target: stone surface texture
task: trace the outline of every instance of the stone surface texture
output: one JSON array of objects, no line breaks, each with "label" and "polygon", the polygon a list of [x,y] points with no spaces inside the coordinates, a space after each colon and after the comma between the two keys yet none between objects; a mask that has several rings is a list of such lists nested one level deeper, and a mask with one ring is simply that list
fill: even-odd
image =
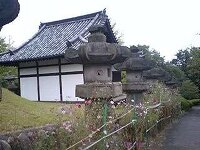
[{"label": "stone surface texture", "polygon": [[109,82],[111,83],[96,83],[98,84],[93,83],[78,85],[77,84],[76,91],[76,96],[83,98],[104,98],[108,99],[112,97],[116,97],[122,95],[122,84],[118,82],[112,82],[114,83]]},{"label": "stone surface texture", "polygon": [[126,72],[126,77],[127,83],[124,83],[123,86],[123,91],[125,91],[127,95],[127,98],[128,102],[132,103],[134,99],[135,104],[136,103],[140,103],[141,101],[143,92],[147,91],[149,88],[149,84],[143,80],[143,71],[146,70],[150,69],[152,66],[152,62],[147,60],[140,56],[140,52],[138,48],[137,47],[133,47],[131,48],[130,49],[131,54],[130,52],[128,59],[127,59],[122,63],[115,65],[115,68],[118,70],[125,70]]},{"label": "stone surface texture", "polygon": [[0,140],[0,150],[12,150],[10,145],[5,141],[4,140]]},{"label": "stone surface texture", "polygon": [[31,150],[32,148],[31,144],[31,140],[29,138],[25,133],[21,133],[18,137],[19,141],[20,141],[21,149],[24,150]]}]

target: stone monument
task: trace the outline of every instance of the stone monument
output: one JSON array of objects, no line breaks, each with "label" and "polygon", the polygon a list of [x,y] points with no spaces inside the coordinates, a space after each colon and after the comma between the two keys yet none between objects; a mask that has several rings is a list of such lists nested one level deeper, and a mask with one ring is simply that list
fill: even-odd
[{"label": "stone monument", "polygon": [[151,70],[144,71],[143,75],[146,82],[148,82],[150,86],[152,86],[158,81],[170,80],[168,78],[170,77],[167,77],[168,75],[166,71],[160,68],[154,67],[156,68],[149,69]]},{"label": "stone monument", "polygon": [[171,80],[165,82],[166,86],[170,88],[171,89],[176,89],[177,88],[179,83],[176,79],[172,77]]},{"label": "stone monument", "polygon": [[124,83],[123,86],[123,91],[125,91],[127,95],[127,98],[128,102],[132,104],[134,99],[135,104],[140,103],[142,98],[143,92],[147,91],[149,89],[149,85],[143,80],[143,71],[146,70],[150,69],[152,65],[152,62],[144,59],[145,58],[140,57],[139,49],[136,47],[132,47],[130,50],[129,58],[125,61],[122,63],[115,65],[115,68],[118,70],[126,71],[126,77],[127,83]]},{"label": "stone monument", "polygon": [[[106,43],[105,29],[101,26],[94,26],[89,30],[91,34],[88,38],[88,43],[80,46],[77,50],[70,48],[66,50],[65,57],[69,62],[73,61],[74,62],[83,64],[84,72],[84,84],[78,85],[76,87],[76,96],[85,99],[86,102],[90,100],[90,104],[86,103],[85,108],[85,113],[86,125],[89,130],[95,131],[104,124],[108,121],[108,115],[112,114],[110,104],[111,97],[112,98],[118,97],[122,95],[122,84],[119,82],[112,82],[112,65],[120,62],[124,61],[127,56],[129,50],[127,47],[121,46],[115,43]],[[107,132],[106,130],[104,126],[103,133],[106,134]],[[101,136],[103,135],[98,135],[96,139]]]}]

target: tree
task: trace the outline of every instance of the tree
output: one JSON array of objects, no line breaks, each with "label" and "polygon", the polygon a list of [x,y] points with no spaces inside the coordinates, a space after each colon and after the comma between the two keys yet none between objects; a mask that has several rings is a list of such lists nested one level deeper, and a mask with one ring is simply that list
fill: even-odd
[{"label": "tree", "polygon": [[177,66],[170,63],[166,63],[163,68],[163,69],[169,73],[171,74],[169,75],[172,75],[177,81],[181,82],[186,79],[186,76],[184,72]]},{"label": "tree", "polygon": [[190,61],[189,59],[188,64],[186,69],[188,77],[196,84],[194,85],[197,85],[200,90],[200,48],[194,47],[192,48],[191,49],[190,54],[191,56]]},{"label": "tree", "polygon": [[5,39],[1,38],[0,39],[0,53],[5,52],[3,51],[7,51],[6,50],[9,45],[7,43],[6,45]]},{"label": "tree", "polygon": [[159,52],[154,49],[150,50],[150,47],[146,45],[137,45],[138,49],[142,51],[146,59],[151,60],[154,62],[155,66],[159,67],[163,67],[163,66],[165,62],[163,57],[161,57]]},{"label": "tree", "polygon": [[190,80],[186,80],[184,81],[183,81],[181,86],[180,89],[180,94],[185,98],[189,100],[199,98],[199,90],[197,86]]},{"label": "tree", "polygon": [[[0,66],[0,78],[1,82],[5,88],[6,86],[7,85],[3,79],[5,76],[10,75],[15,75],[15,76],[17,75],[17,71],[16,67],[12,67]],[[1,38],[0,39],[0,53],[5,52],[7,49],[11,47],[10,45],[5,42],[5,39]]]},{"label": "tree", "polygon": [[186,72],[186,68],[191,56],[190,53],[190,49],[188,48],[184,50],[179,50],[179,51],[176,55],[176,59],[174,59],[170,62],[173,64],[179,67],[180,67],[181,70],[185,72]]},{"label": "tree", "polygon": [[112,29],[114,34],[117,40],[119,45],[123,45],[124,43],[123,38],[123,34],[118,31],[120,30],[116,29],[116,23],[114,23],[114,25],[113,23],[111,27]]}]

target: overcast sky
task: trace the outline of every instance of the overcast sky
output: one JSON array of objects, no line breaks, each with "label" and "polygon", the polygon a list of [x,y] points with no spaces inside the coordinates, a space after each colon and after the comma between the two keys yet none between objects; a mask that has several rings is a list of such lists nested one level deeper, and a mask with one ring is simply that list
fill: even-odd
[{"label": "overcast sky", "polygon": [[123,40],[126,46],[141,44],[146,44],[157,50],[169,61],[176,53],[180,49],[193,46],[200,46],[200,35],[196,34],[200,32],[200,0],[19,0],[21,6],[21,10],[18,18],[13,22],[3,27],[2,31],[0,32],[0,36],[9,39],[10,36],[14,46],[17,47],[32,37],[38,30],[40,22],[48,22],[63,19],[100,11],[106,8],[107,14],[111,19],[112,23],[116,23],[116,29],[123,34]]}]

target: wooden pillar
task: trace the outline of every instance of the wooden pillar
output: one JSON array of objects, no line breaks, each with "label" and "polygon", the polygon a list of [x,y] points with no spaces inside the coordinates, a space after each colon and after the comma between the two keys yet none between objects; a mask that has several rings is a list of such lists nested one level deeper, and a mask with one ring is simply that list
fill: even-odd
[{"label": "wooden pillar", "polygon": [[21,96],[21,88],[20,75],[20,65],[18,64],[17,68],[18,66],[18,79],[19,91],[19,96]]},{"label": "wooden pillar", "polygon": [[59,81],[60,95],[60,101],[63,101],[62,88],[62,80],[61,67],[61,60],[60,57],[58,61],[59,67]]},{"label": "wooden pillar", "polygon": [[40,101],[40,88],[39,75],[39,66],[37,61],[36,60],[36,64],[37,78],[37,87],[38,97],[38,101]]}]

